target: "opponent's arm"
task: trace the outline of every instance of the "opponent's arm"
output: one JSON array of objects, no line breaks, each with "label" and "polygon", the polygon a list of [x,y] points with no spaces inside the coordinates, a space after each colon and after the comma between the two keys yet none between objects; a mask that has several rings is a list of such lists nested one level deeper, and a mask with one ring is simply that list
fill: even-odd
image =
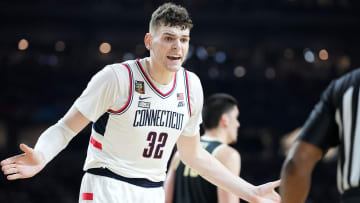
[{"label": "opponent's arm", "polygon": [[289,153],[282,167],[281,176],[282,181],[280,187],[280,194],[282,199],[282,203],[303,203],[306,199],[310,188],[311,180],[311,175],[315,165],[322,157],[323,153],[321,149],[312,144],[303,141],[299,141],[294,144],[291,148]]},{"label": "opponent's arm", "polygon": [[178,153],[176,153],[173,157],[171,161],[170,165],[165,182],[164,181],[165,199],[165,203],[172,203],[173,201],[174,189],[175,181],[175,177],[176,167],[179,163],[180,159]]},{"label": "opponent's arm", "polygon": [[254,203],[271,203],[280,202],[280,197],[274,190],[275,187],[279,186],[280,181],[271,182],[260,186],[255,186],[247,182],[241,178],[235,175],[224,166],[220,162],[201,147],[199,133],[195,136],[180,136],[177,142],[177,145],[181,160],[190,167],[196,170],[199,174],[210,182],[224,189],[233,193],[239,197],[249,202]]},{"label": "opponent's arm", "polygon": [[[235,175],[238,176],[240,175],[241,163],[241,159],[240,155],[237,151],[230,147],[226,145],[222,145],[215,150],[217,150],[214,156],[227,168]],[[234,194],[219,187],[217,187],[218,201],[218,203],[239,203],[239,198],[235,195]]]},{"label": "opponent's arm", "polygon": [[24,144],[20,144],[20,148],[24,153],[19,155],[8,158],[2,161],[1,164],[4,175],[7,175],[7,180],[13,180],[27,178],[34,176],[42,170],[48,162],[52,160],[61,150],[65,148],[72,138],[84,128],[90,121],[83,115],[73,106],[59,122],[52,126],[42,133],[38,140],[34,149]]}]

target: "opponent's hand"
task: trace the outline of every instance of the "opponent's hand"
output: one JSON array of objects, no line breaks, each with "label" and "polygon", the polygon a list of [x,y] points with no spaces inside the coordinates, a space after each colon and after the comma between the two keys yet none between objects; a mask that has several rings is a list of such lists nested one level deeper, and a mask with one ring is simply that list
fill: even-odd
[{"label": "opponent's hand", "polygon": [[37,151],[35,151],[31,148],[24,144],[20,144],[20,149],[25,153],[18,155],[14,156],[1,161],[2,170],[5,176],[6,175],[7,175],[7,179],[10,180],[22,179],[32,177],[38,173],[45,167],[46,163],[45,159],[42,153]]},{"label": "opponent's hand", "polygon": [[279,203],[281,202],[281,198],[279,194],[274,189],[280,186],[280,180],[278,180],[276,181],[271,182],[261,185],[257,186],[257,193],[259,197],[256,203]]}]

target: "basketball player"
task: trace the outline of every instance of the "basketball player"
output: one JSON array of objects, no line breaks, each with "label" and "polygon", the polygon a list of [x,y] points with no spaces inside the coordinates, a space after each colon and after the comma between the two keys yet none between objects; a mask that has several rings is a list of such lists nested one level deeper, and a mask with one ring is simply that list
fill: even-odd
[{"label": "basketball player", "polygon": [[280,191],[283,203],[296,203],[305,202],[310,188],[311,178],[312,172],[318,161],[322,159],[330,147],[339,146],[337,176],[337,183],[341,198],[341,203],[356,203],[360,202],[360,191],[359,187],[360,177],[360,125],[359,110],[360,106],[359,102],[360,70],[355,70],[331,82],[331,83],[324,92],[319,102],[313,110],[300,133],[299,138],[291,148],[289,153],[283,165],[281,173],[282,181]]},{"label": "basketball player", "polygon": [[43,132],[33,149],[21,143],[20,147],[25,153],[5,160],[1,162],[3,172],[9,180],[32,177],[43,169],[47,163],[51,160],[67,145],[69,141],[85,127],[89,122],[93,123],[86,161],[84,167],[85,173],[81,185],[79,202],[114,203],[122,202],[133,203],[157,203],[164,202],[164,193],[162,185],[166,174],[166,166],[173,147],[176,143],[182,160],[210,181],[242,198],[251,202],[280,202],[279,197],[273,189],[280,184],[279,181],[269,183],[259,186],[254,186],[235,176],[201,147],[199,136],[199,127],[203,102],[203,94],[200,81],[196,75],[185,70],[182,66],[188,52],[190,36],[190,30],[193,25],[185,8],[167,2],[152,13],[149,32],[145,36],[144,42],[146,47],[150,52],[150,57],[107,66],[93,77],[82,94],[61,120]]},{"label": "basketball player", "polygon": [[[237,141],[237,131],[240,126],[238,119],[239,112],[236,99],[228,94],[214,94],[207,98],[204,104],[202,113],[205,132],[201,139],[201,143],[203,147],[230,170],[234,175],[239,176],[241,165],[240,167],[241,161],[239,152],[228,145]],[[165,190],[166,203],[239,203],[239,198],[231,193],[215,186],[199,176],[197,172],[190,168],[180,161],[179,154],[177,153],[173,157],[168,174],[168,175],[164,184]]]}]

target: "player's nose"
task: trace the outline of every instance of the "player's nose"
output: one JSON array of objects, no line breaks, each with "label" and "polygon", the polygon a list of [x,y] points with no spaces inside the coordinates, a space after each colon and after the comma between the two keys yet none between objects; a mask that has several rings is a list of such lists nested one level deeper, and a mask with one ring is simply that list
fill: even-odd
[{"label": "player's nose", "polygon": [[172,48],[175,49],[179,49],[181,45],[180,39],[177,39],[173,41]]}]

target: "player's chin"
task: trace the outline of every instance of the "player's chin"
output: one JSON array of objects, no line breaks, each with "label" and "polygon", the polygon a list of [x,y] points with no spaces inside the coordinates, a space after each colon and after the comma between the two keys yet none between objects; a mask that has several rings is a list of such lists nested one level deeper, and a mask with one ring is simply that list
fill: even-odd
[{"label": "player's chin", "polygon": [[181,64],[170,64],[167,66],[169,71],[174,72],[176,72],[180,70],[181,66]]}]

